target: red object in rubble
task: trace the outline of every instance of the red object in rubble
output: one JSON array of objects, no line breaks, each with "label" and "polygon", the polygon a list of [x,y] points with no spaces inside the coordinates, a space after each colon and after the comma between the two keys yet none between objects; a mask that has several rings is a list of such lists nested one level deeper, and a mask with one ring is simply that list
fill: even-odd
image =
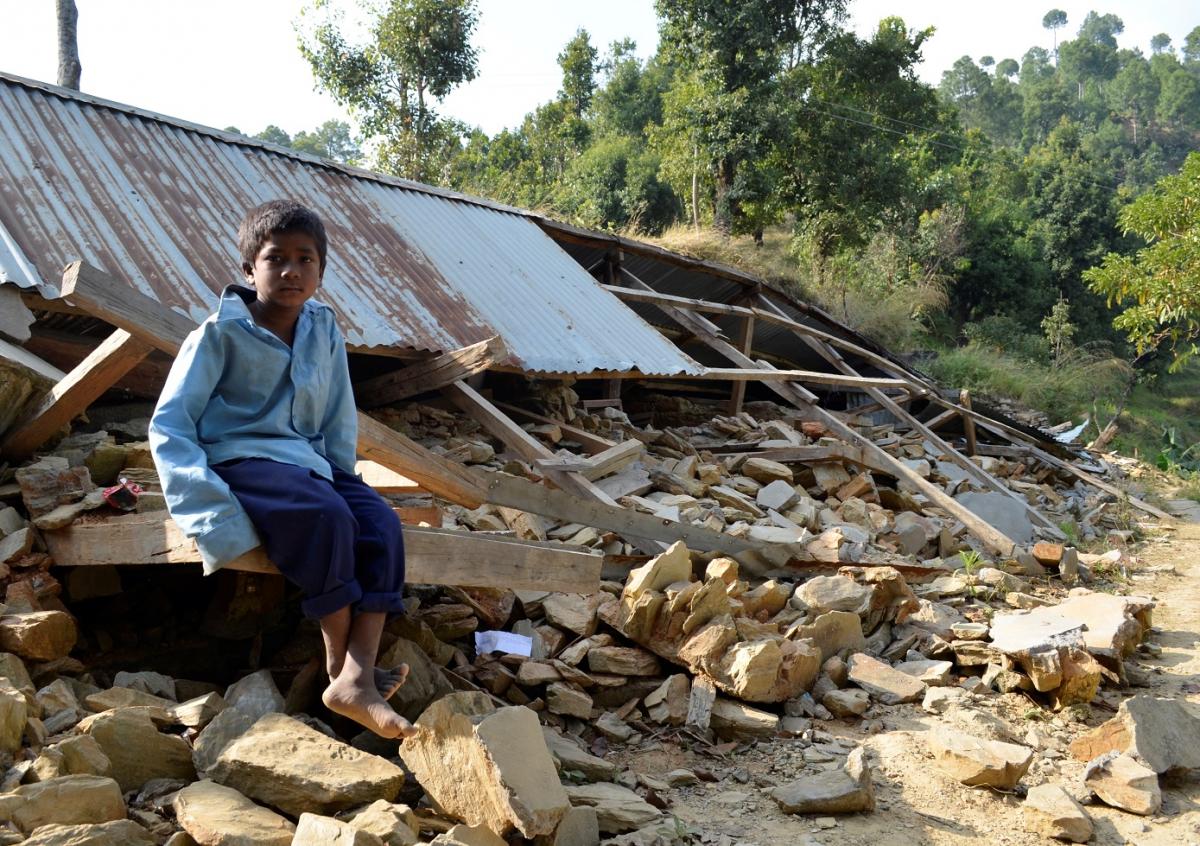
[{"label": "red object in rubble", "polygon": [[145,491],[137,484],[129,481],[122,477],[117,485],[104,489],[103,498],[112,507],[125,511],[135,510],[139,496]]}]

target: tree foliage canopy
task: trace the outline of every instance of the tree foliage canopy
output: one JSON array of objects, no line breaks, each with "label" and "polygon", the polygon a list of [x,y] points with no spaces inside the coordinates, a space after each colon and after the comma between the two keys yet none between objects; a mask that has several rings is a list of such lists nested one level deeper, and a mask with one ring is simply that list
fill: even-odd
[{"label": "tree foliage canopy", "polygon": [[1121,211],[1120,226],[1144,240],[1148,245],[1131,254],[1108,253],[1100,266],[1087,271],[1084,275],[1089,285],[1111,302],[1127,305],[1115,320],[1115,326],[1126,333],[1141,353],[1165,344],[1173,351],[1177,363],[1195,354],[1200,333],[1200,153],[1191,153],[1179,173],[1165,177],[1151,190]]}]

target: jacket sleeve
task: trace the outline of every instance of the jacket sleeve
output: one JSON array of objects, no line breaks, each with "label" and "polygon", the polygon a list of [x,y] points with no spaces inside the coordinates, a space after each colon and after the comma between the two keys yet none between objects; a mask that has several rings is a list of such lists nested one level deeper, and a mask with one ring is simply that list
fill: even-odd
[{"label": "jacket sleeve", "polygon": [[203,559],[205,572],[212,572],[261,543],[250,519],[225,482],[209,467],[206,454],[199,442],[197,427],[199,419],[211,397],[225,366],[224,348],[212,323],[206,322],[188,336],[173,364],[150,423],[149,438],[152,453],[171,516],[187,537],[195,538]]},{"label": "jacket sleeve", "polygon": [[350,381],[345,341],[335,323],[330,316],[331,370],[331,383],[327,405],[321,427],[321,432],[324,438],[327,459],[346,473],[354,474],[357,457],[357,409]]}]

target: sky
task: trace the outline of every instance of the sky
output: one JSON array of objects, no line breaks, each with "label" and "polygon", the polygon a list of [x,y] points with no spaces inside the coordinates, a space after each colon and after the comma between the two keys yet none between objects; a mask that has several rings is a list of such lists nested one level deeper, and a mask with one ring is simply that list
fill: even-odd
[{"label": "sky", "polygon": [[[346,110],[316,90],[308,64],[298,52],[295,24],[304,0],[207,0],[198,4],[164,0],[77,0],[83,92],[205,125],[219,127],[234,126],[252,134],[273,123],[291,134],[314,128],[330,118],[347,118]],[[556,95],[561,79],[555,56],[581,26],[602,49],[618,38],[633,37],[642,56],[652,54],[658,42],[653,0],[479,0],[480,19],[474,42],[480,50],[479,77],[450,94],[440,111],[491,133],[519,124],[526,113]],[[1058,37],[1070,37],[1090,9],[1118,14],[1126,25],[1119,44],[1148,52],[1151,35],[1166,31],[1178,47],[1187,33],[1200,23],[1200,5],[1193,0],[1027,1],[985,3],[956,0],[850,0],[850,26],[868,37],[882,17],[898,14],[912,28],[936,27],[935,36],[925,44],[921,76],[933,85],[960,55],[1020,58],[1031,45],[1051,46],[1051,34],[1040,27],[1043,14],[1054,5],[1066,11],[1069,21]],[[0,0],[0,30],[4,34],[0,71],[53,83],[57,68],[54,0]],[[350,9],[354,0],[333,0]]]}]

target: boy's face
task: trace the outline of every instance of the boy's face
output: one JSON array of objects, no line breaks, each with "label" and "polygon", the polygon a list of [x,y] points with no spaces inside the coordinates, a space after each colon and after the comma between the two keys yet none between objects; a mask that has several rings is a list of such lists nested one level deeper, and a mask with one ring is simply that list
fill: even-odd
[{"label": "boy's face", "polygon": [[305,302],[315,294],[322,277],[319,253],[311,236],[302,232],[278,232],[270,234],[260,247],[252,265],[242,265],[247,283],[256,289],[258,302],[267,307],[298,312]]}]

